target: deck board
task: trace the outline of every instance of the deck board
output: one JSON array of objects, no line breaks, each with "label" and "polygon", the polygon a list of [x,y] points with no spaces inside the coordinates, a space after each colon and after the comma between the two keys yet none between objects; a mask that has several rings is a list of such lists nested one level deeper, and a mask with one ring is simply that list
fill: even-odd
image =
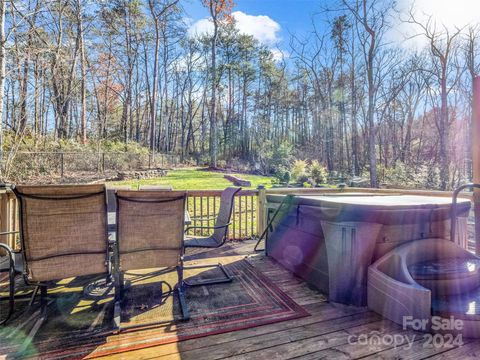
[{"label": "deck board", "polygon": [[[229,255],[247,255],[250,263],[258,269],[311,314],[311,316],[232,332],[188,340],[177,343],[162,345],[109,356],[112,359],[162,359],[166,360],[213,359],[316,359],[424,359],[428,358],[439,359],[447,359],[480,358],[480,341],[465,340],[465,346],[452,348],[443,347],[439,348],[425,347],[423,334],[403,329],[398,325],[384,319],[367,309],[327,302],[326,297],[293,275],[269,258],[257,254],[252,256],[253,242],[228,245],[238,251],[228,250]],[[352,339],[356,339],[363,334],[369,334],[373,332],[379,336],[390,335],[404,336],[395,348],[393,344],[352,344]],[[225,256],[225,251],[213,250],[209,256]],[[405,335],[415,340],[408,345]]]}]

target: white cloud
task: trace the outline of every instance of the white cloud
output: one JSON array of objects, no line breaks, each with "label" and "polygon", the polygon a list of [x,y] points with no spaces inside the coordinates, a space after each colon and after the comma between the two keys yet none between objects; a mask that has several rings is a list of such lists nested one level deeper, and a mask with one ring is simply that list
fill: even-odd
[{"label": "white cloud", "polygon": [[189,36],[192,37],[205,35],[211,33],[213,30],[213,26],[212,22],[208,19],[201,19],[191,25],[188,31]]},{"label": "white cloud", "polygon": [[419,47],[426,44],[424,36],[414,36],[422,32],[418,25],[405,23],[400,20],[408,20],[410,8],[413,10],[416,20],[425,23],[430,18],[432,24],[441,32],[445,27],[450,31],[468,26],[474,24],[480,23],[480,0],[399,0],[398,8],[400,15],[397,24],[394,24],[393,28],[387,36],[390,40],[398,42],[404,41],[404,46],[409,47],[414,46]]},{"label": "white cloud", "polygon": [[279,24],[267,16],[261,15],[255,16],[246,14],[240,11],[232,12],[232,15],[236,22],[236,26],[240,32],[252,36],[256,39],[261,43],[267,45],[272,45],[278,43],[279,39],[277,34],[281,28]]},{"label": "white cloud", "polygon": [[417,0],[413,2],[410,0],[404,0],[402,1],[408,5],[414,4],[414,9],[417,14],[424,17],[424,19],[430,16],[440,25],[444,25],[452,29],[455,27],[463,27],[469,24],[477,22],[480,20],[480,1],[476,0]]},{"label": "white cloud", "polygon": [[290,54],[288,52],[281,50],[277,48],[276,48],[269,49],[273,56],[273,60],[276,62],[280,62],[288,58],[289,58]]},{"label": "white cloud", "polygon": [[[240,11],[234,11],[231,16],[235,19],[236,26],[240,33],[251,35],[261,43],[265,45],[272,46],[280,41],[278,33],[281,29],[280,25],[268,16],[263,15],[253,16]],[[210,33],[213,29],[213,25],[209,19],[205,18],[193,23],[189,29],[189,36],[196,36]]]}]

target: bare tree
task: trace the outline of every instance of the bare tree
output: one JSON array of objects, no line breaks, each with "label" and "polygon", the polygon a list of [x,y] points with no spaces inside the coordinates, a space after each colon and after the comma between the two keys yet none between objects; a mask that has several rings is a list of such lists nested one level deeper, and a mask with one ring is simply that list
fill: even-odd
[{"label": "bare tree", "polygon": [[217,148],[218,144],[217,135],[217,91],[219,79],[218,79],[216,62],[218,34],[221,21],[227,20],[229,19],[229,15],[234,5],[233,0],[202,0],[203,4],[208,8],[213,25],[213,32],[211,38],[211,98],[210,121],[210,166],[215,167],[217,166]]},{"label": "bare tree", "polygon": [[445,25],[439,30],[434,20],[430,17],[424,22],[417,19],[411,9],[408,22],[417,26],[421,31],[423,36],[427,39],[431,57],[432,55],[431,68],[422,69],[436,78],[440,91],[440,108],[439,115],[436,119],[436,125],[439,136],[439,153],[440,169],[441,189],[445,190],[449,187],[450,181],[450,166],[449,155],[450,125],[448,103],[448,95],[454,87],[453,85],[458,79],[457,75],[449,85],[450,67],[457,48],[457,44],[456,39],[460,36],[462,29],[457,29],[452,32]]},{"label": "bare tree", "polygon": [[367,82],[367,113],[366,115],[368,127],[368,155],[369,161],[370,183],[372,187],[378,187],[377,174],[377,167],[375,142],[376,133],[374,116],[375,116],[376,95],[380,85],[378,82],[376,62],[379,50],[382,46],[382,38],[389,26],[388,19],[388,13],[393,8],[394,1],[365,0],[341,0],[341,3],[345,8],[355,19],[357,23],[357,30],[364,58],[364,65]]}]

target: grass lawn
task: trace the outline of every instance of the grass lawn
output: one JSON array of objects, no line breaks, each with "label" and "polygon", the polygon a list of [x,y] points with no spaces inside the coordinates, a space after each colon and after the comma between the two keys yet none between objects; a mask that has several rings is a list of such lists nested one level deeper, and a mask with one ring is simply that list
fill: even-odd
[{"label": "grass lawn", "polygon": [[[114,185],[131,185],[134,189],[141,185],[153,185],[168,184],[172,185],[174,190],[220,190],[232,185],[232,183],[224,178],[224,173],[210,171],[206,171],[199,169],[178,169],[176,170],[168,171],[167,176],[153,179],[131,180],[117,182],[113,182]],[[236,176],[250,181],[252,185],[250,189],[256,188],[260,185],[263,185],[268,188],[272,186],[272,177],[244,174],[235,174]]]}]

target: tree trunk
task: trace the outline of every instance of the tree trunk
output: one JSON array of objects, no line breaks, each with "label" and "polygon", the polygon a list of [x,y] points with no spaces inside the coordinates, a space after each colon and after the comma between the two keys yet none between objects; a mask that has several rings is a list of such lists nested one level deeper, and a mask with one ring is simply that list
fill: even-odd
[{"label": "tree trunk", "polygon": [[87,141],[87,131],[86,108],[86,64],[85,51],[84,36],[83,23],[82,4],[81,0],[77,0],[78,22],[78,36],[80,43],[80,55],[81,77],[81,87],[80,91],[81,97],[80,101],[81,103],[81,118],[80,122],[81,128],[81,140],[84,145]]},{"label": "tree trunk", "polygon": [[211,68],[212,75],[211,105],[210,120],[210,166],[215,168],[217,165],[217,126],[216,122],[217,112],[216,104],[217,88],[217,80],[216,57],[216,51],[218,32],[218,24],[215,12],[211,6],[211,14],[213,19],[214,29],[213,38],[212,36],[211,54],[212,64]]},{"label": "tree trunk", "polygon": [[5,75],[5,68],[6,56],[5,47],[6,43],[5,32],[5,14],[6,0],[0,0],[0,176],[3,180],[5,170],[3,164],[4,164],[3,141],[3,119],[4,97]]}]

